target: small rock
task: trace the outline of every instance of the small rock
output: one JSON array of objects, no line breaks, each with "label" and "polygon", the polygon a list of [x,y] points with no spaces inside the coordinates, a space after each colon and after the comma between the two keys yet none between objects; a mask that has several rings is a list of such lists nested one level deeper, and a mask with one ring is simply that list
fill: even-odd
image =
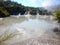
[{"label": "small rock", "polygon": [[52,30],[55,32],[60,32],[60,28],[59,30],[58,27],[57,27]]}]

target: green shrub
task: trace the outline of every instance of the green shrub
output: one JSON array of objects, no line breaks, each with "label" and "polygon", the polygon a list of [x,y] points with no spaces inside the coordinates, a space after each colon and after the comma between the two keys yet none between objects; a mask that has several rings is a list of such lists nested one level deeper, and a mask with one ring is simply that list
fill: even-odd
[{"label": "green shrub", "polygon": [[4,14],[5,17],[9,16],[9,12],[8,14],[7,10],[3,9],[3,7],[0,7],[0,12]]},{"label": "green shrub", "polygon": [[58,21],[59,23],[60,21],[60,10],[56,10],[55,13],[56,18]]}]

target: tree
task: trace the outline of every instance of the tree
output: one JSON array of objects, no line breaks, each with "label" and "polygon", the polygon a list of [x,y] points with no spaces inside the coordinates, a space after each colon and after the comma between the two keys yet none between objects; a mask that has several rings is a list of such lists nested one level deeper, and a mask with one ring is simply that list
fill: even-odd
[{"label": "tree", "polygon": [[0,0],[0,2],[1,2],[5,0]]},{"label": "tree", "polygon": [[11,3],[11,0],[3,0],[6,1],[10,1]]}]

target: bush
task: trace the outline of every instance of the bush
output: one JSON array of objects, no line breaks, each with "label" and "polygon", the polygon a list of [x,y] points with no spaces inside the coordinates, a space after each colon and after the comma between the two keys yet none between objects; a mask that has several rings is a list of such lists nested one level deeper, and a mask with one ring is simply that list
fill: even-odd
[{"label": "bush", "polygon": [[37,11],[35,10],[31,10],[30,13],[32,15],[37,15]]},{"label": "bush", "polygon": [[9,13],[6,11],[8,10],[6,10],[2,7],[0,7],[0,15],[1,17],[5,17],[9,16]]},{"label": "bush", "polygon": [[56,10],[55,12],[56,16],[55,14],[57,20],[58,20],[59,23],[60,21],[60,10]]}]

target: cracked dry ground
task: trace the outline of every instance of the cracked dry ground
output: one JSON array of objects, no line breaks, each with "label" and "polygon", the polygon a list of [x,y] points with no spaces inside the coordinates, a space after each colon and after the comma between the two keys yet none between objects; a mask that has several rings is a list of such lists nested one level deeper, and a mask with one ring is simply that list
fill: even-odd
[{"label": "cracked dry ground", "polygon": [[13,44],[14,45],[60,45],[60,39],[58,35],[55,35],[57,34],[51,31],[47,32],[46,32],[41,36],[33,38],[20,42]]}]

